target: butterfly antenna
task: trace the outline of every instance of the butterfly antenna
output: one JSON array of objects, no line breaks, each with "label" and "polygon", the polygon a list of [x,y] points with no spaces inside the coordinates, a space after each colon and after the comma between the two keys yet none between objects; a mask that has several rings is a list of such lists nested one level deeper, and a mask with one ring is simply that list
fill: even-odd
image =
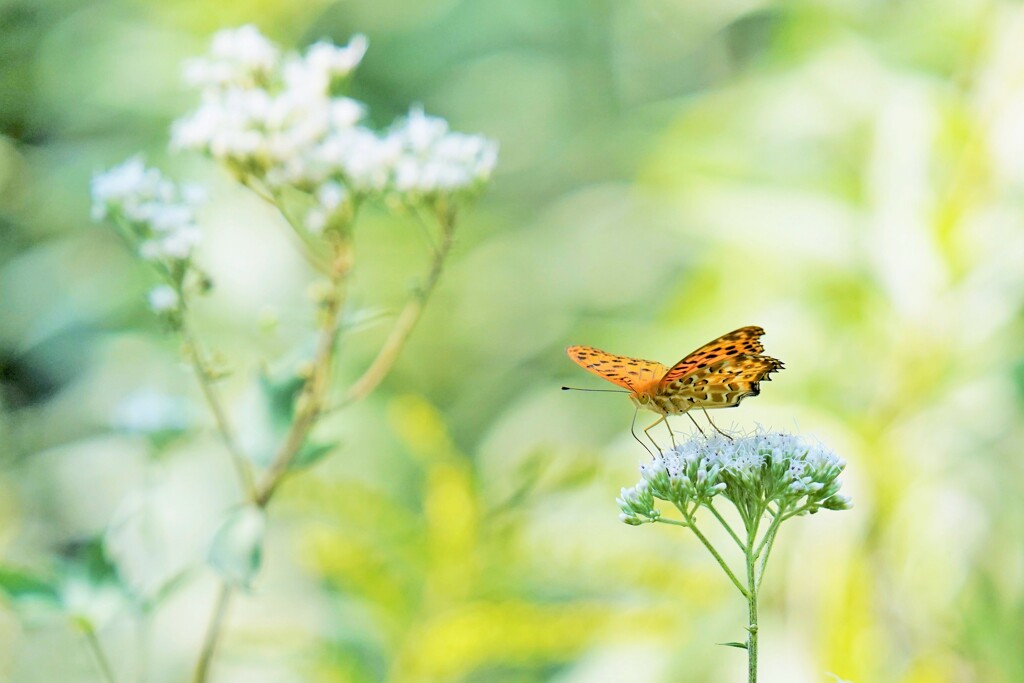
[{"label": "butterfly antenna", "polygon": [[635,432],[635,423],[638,412],[639,407],[638,405],[635,409],[633,418],[631,422],[631,433],[635,440],[637,440],[641,445],[649,454],[654,460],[655,455],[637,435]]},{"label": "butterfly antenna", "polygon": [[620,393],[631,393],[630,391],[624,390],[599,389],[581,388],[563,386],[562,385],[561,390],[572,390],[590,392]]}]

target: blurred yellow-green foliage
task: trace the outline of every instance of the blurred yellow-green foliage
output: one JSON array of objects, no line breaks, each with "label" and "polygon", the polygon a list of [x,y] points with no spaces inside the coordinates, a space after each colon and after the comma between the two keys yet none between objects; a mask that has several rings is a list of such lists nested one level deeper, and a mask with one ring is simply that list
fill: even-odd
[{"label": "blurred yellow-green foliage", "polygon": [[[456,247],[439,290],[395,371],[369,401],[327,419],[318,432],[344,442],[332,457],[289,482],[274,507],[264,575],[236,604],[213,680],[352,683],[705,682],[742,679],[743,653],[714,644],[742,638],[743,605],[694,539],[676,529],[622,526],[613,499],[646,456],[627,433],[632,409],[622,397],[560,393],[559,385],[598,386],[563,355],[571,342],[668,362],[735,326],[762,324],[768,352],[788,366],[761,394],[718,422],[811,432],[847,458],[846,488],[856,508],[798,520],[783,530],[766,583],[761,630],[763,681],[827,682],[829,671],[856,683],[1019,683],[1024,668],[1024,6],[1008,1],[449,0],[201,2],[197,0],[0,0],[0,552],[5,566],[51,568],[78,540],[102,533],[122,498],[142,484],[161,486],[182,526],[181,552],[194,552],[238,494],[217,440],[207,429],[174,441],[154,464],[145,441],[110,429],[111,417],[143,389],[186,397],[206,425],[192,378],[145,305],[148,276],[106,229],[89,224],[89,175],[138,151],[173,174],[211,182],[200,258],[217,282],[198,322],[233,374],[222,384],[244,427],[256,372],[291,357],[312,321],[304,291],[310,277],[276,215],[201,158],[166,154],[168,124],[194,104],[178,78],[182,59],[201,52],[216,29],[252,22],[285,46],[367,33],[371,48],[354,82],[383,125],[412,103],[501,142],[499,169],[488,193],[461,218]],[[198,569],[146,623],[116,618],[100,633],[124,682],[149,658],[150,681],[183,681],[195,657],[214,590],[210,573]],[[367,310],[392,313],[423,268],[425,251],[414,224],[373,213],[358,225],[355,297]],[[0,679],[16,682],[101,680],[79,634],[65,622],[22,620],[0,610]],[[370,325],[345,339],[337,381],[351,380],[366,365],[387,328]]]}]

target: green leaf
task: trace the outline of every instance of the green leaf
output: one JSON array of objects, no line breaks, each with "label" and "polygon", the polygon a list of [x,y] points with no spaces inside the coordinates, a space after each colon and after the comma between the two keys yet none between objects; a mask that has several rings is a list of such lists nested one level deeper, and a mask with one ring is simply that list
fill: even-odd
[{"label": "green leaf", "polygon": [[24,599],[41,599],[55,604],[59,603],[59,593],[53,580],[26,570],[4,567],[0,567],[0,590],[7,594],[12,600],[18,601]]},{"label": "green leaf", "polygon": [[731,641],[733,642],[719,643],[717,645],[732,647],[745,650],[749,648],[746,643]]},{"label": "green leaf", "polygon": [[92,584],[111,583],[118,583],[117,567],[107,557],[102,536],[93,536],[82,539],[78,539],[62,545],[58,550],[61,562],[61,574],[67,576],[72,575],[82,577]]},{"label": "green leaf", "polygon": [[236,509],[227,516],[215,533],[208,555],[208,563],[229,583],[237,587],[249,588],[258,573],[262,563],[263,545],[266,527],[265,511],[254,505],[248,505]]},{"label": "green leaf", "polygon": [[259,385],[265,398],[268,412],[273,429],[279,433],[286,432],[294,417],[295,400],[305,384],[304,379],[294,375],[289,375],[282,379],[274,379],[262,371],[259,377]]},{"label": "green leaf", "polygon": [[290,470],[297,470],[306,468],[311,466],[335,450],[340,445],[338,442],[320,443],[306,442],[296,455],[290,466]]}]

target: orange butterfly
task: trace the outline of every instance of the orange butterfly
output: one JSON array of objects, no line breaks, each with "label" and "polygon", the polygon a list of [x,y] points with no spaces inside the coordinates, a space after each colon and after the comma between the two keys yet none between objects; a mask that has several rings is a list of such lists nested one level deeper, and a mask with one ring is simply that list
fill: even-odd
[{"label": "orange butterfly", "polygon": [[[664,421],[668,415],[686,414],[697,424],[688,411],[694,408],[706,409],[736,407],[744,397],[759,395],[759,381],[770,381],[770,373],[783,369],[783,362],[762,354],[764,348],[759,339],[766,332],[759,326],[747,326],[728,333],[695,350],[670,368],[657,362],[616,355],[589,346],[570,346],[567,350],[569,357],[583,368],[626,389],[637,408],[644,408],[660,414],[660,418],[644,430],[650,439],[649,430]],[[717,431],[724,434],[711,422]]]}]

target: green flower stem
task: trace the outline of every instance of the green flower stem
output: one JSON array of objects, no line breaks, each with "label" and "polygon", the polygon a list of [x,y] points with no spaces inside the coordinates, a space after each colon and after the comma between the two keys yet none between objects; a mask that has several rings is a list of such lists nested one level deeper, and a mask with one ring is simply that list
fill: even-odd
[{"label": "green flower stem", "polygon": [[791,518],[799,515],[807,511],[810,508],[806,505],[783,514],[782,521],[785,521]]},{"label": "green flower stem", "polygon": [[654,522],[673,525],[690,528],[690,524],[686,522],[670,519],[659,517],[657,519],[653,520]]},{"label": "green flower stem", "polygon": [[789,518],[785,513],[784,509],[780,508],[774,515],[771,523],[754,554],[755,561],[760,557],[760,565],[757,575],[756,588],[759,592],[759,588],[764,576],[768,560],[781,522]]},{"label": "green flower stem", "polygon": [[188,310],[183,309],[180,332],[187,357],[199,384],[200,388],[213,416],[222,440],[230,456],[245,497],[250,500],[254,499],[256,493],[255,484],[249,460],[240,447],[214,383],[213,375],[205,359],[205,355],[201,349],[188,320]]},{"label": "green flower stem", "polygon": [[777,527],[769,532],[771,535],[760,559],[760,566],[757,575],[757,583],[756,587],[758,591],[764,576],[768,559],[777,533]]},{"label": "green flower stem", "polygon": [[710,542],[697,527],[692,514],[682,507],[676,506],[682,513],[689,527],[692,531],[713,556],[739,591],[745,598],[750,599],[750,595],[747,590],[735,575],[726,562]]},{"label": "green flower stem", "polygon": [[787,518],[784,516],[785,510],[780,508],[779,512],[773,514],[773,519],[769,527],[754,553],[754,559],[759,558],[766,547],[766,545],[770,545],[771,540],[782,521]]},{"label": "green flower stem", "polygon": [[87,623],[79,623],[80,627],[86,640],[87,644],[95,659],[104,681],[108,683],[116,683],[116,678],[114,674],[109,660],[105,653],[94,629],[92,625]]},{"label": "green flower stem", "polygon": [[746,554],[747,583],[748,621],[747,629],[748,633],[747,643],[748,661],[748,683],[756,683],[757,679],[758,653],[758,581],[755,572],[756,559],[753,550],[755,534],[751,534]]},{"label": "green flower stem", "polygon": [[144,607],[137,615],[136,632],[137,668],[136,678],[136,683],[147,683],[149,679],[150,659],[150,636],[152,629],[152,620],[150,610]]},{"label": "green flower stem", "polygon": [[732,528],[717,510],[709,500],[706,506],[712,513],[733,539],[737,545],[741,550],[745,550],[746,546],[742,542]]}]

